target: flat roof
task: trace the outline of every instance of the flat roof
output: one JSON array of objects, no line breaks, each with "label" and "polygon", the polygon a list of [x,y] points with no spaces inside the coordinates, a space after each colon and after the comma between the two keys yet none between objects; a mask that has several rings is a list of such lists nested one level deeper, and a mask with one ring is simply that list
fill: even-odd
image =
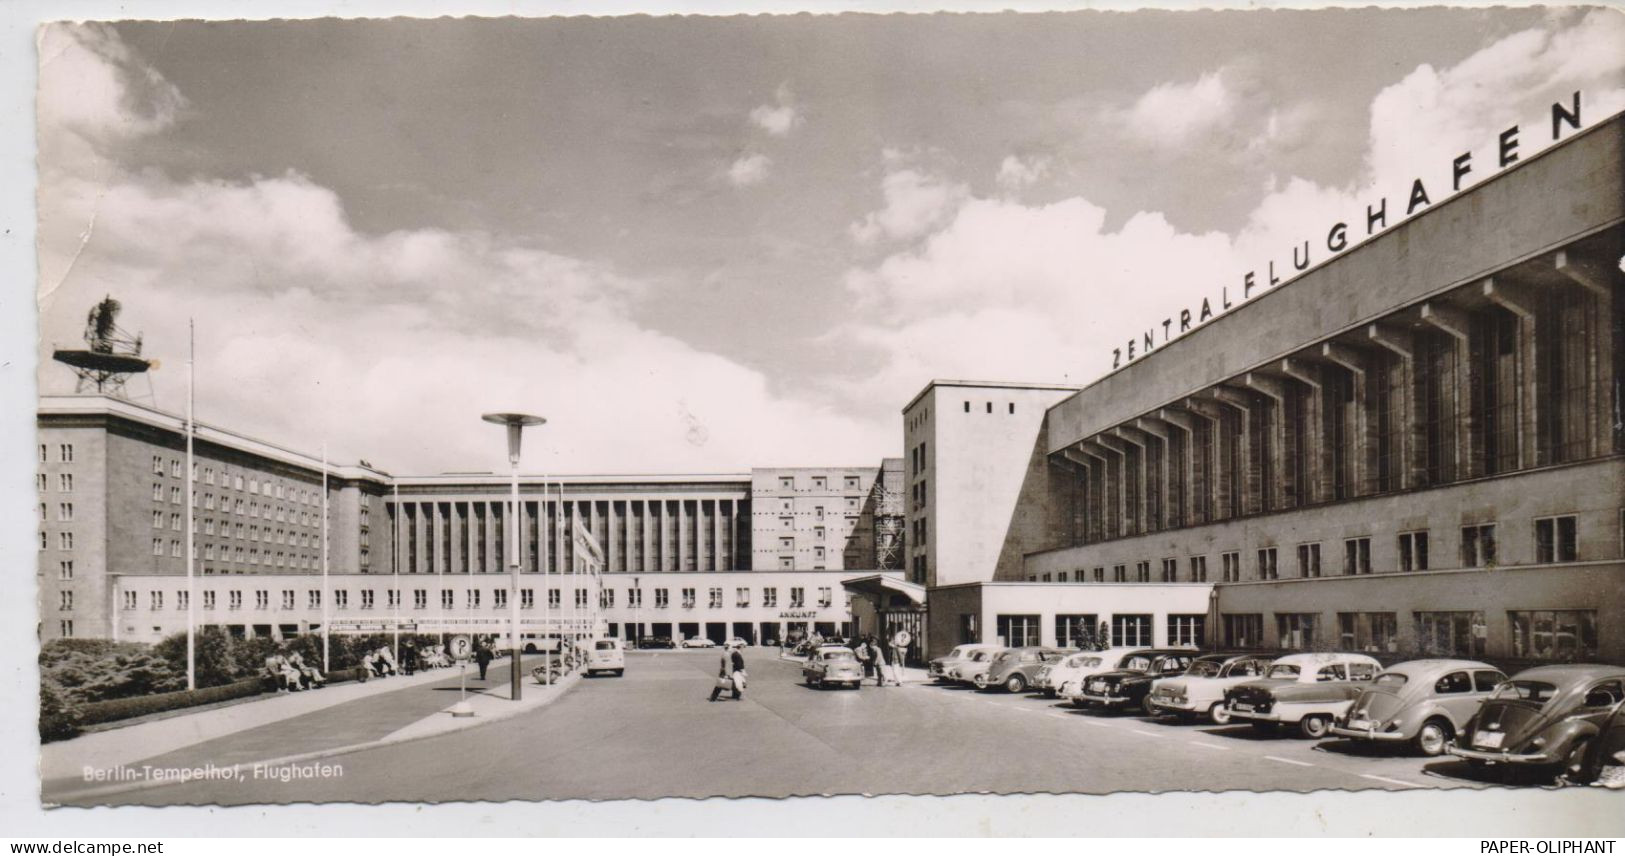
[{"label": "flat roof", "polygon": [[1082,389],[1079,385],[1001,381],[979,381],[956,379],[932,379],[901,409],[906,413],[922,397],[934,387],[952,387],[975,388],[1075,391]]}]

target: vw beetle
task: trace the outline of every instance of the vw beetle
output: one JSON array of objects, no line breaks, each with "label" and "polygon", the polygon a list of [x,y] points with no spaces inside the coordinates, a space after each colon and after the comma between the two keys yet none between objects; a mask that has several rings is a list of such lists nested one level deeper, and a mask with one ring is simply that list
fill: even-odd
[{"label": "vw beetle", "polygon": [[1331,734],[1352,740],[1383,744],[1409,744],[1417,753],[1431,758],[1440,754],[1506,676],[1501,671],[1483,662],[1454,659],[1422,659],[1396,664],[1383,671],[1356,699],[1346,715],[1333,724]]}]

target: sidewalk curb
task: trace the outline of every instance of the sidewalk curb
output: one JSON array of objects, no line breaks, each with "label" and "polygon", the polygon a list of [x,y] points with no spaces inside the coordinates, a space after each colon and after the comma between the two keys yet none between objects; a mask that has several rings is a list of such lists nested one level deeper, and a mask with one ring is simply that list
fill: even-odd
[{"label": "sidewalk curb", "polygon": [[[550,698],[534,706],[478,718],[463,727],[442,732],[401,737],[388,736],[366,742],[274,758],[262,761],[242,762],[218,769],[231,769],[240,778],[245,768],[294,765],[387,746],[404,744],[463,732],[516,717],[548,706],[564,696],[582,681],[582,673],[577,672],[556,683],[562,689]],[[41,805],[46,808],[71,807],[60,799],[70,797],[81,801],[85,798],[102,797],[191,783],[187,781],[160,780],[142,780],[67,792],[58,795],[58,802],[45,801],[42,784]],[[443,708],[430,716],[442,716],[447,712]]]}]

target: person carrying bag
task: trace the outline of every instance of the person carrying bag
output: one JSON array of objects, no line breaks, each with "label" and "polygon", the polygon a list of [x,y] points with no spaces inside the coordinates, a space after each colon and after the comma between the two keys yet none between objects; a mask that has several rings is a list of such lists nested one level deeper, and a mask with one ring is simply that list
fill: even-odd
[{"label": "person carrying bag", "polygon": [[725,648],[721,654],[719,669],[709,701],[715,702],[723,691],[731,691],[734,699],[741,698],[741,684],[735,679],[731,649]]}]

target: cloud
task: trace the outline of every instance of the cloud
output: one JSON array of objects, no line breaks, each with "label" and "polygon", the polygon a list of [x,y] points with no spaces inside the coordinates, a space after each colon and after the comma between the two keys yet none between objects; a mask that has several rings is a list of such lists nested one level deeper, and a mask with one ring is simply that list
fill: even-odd
[{"label": "cloud", "polygon": [[995,176],[996,182],[1000,189],[1007,193],[1014,193],[1032,185],[1047,173],[1050,163],[1049,158],[1040,156],[1026,158],[1010,155],[1003,159]]},{"label": "cloud", "polygon": [[597,262],[560,255],[517,236],[420,228],[370,235],[353,226],[341,196],[302,174],[175,179],[123,163],[119,139],[160,133],[184,116],[176,97],[168,115],[141,105],[130,85],[166,92],[162,79],[142,69],[111,30],[65,27],[46,36],[53,51],[42,53],[42,94],[96,93],[95,106],[41,104],[41,139],[78,136],[107,153],[85,162],[85,151],[41,147],[41,209],[59,228],[41,232],[41,254],[65,259],[59,280],[41,280],[41,389],[46,393],[72,390],[72,375],[45,359],[53,344],[77,341],[85,311],[106,292],[125,304],[122,324],[145,333],[148,353],[164,365],[150,377],[158,406],[179,409],[188,319],[196,319],[199,419],[309,452],[327,442],[337,460],[365,459],[406,473],[505,468],[500,434],[477,420],[482,411],[524,409],[550,418],[527,443],[525,469],[537,472],[718,472],[769,464],[869,463],[890,448],[888,427],[777,391],[763,373],[637,322],[637,310],[657,286]]},{"label": "cloud", "polygon": [[786,137],[804,120],[795,106],[787,83],[779,86],[775,94],[774,103],[757,106],[749,114],[750,122],[773,137]]},{"label": "cloud", "polygon": [[742,154],[731,164],[726,173],[728,181],[736,187],[746,187],[758,184],[766,179],[771,163],[770,159],[759,153]]},{"label": "cloud", "polygon": [[904,241],[921,236],[944,221],[958,203],[968,195],[968,189],[963,185],[947,181],[913,168],[901,168],[888,172],[882,180],[883,207],[849,226],[849,234],[861,245],[873,245],[883,240]]},{"label": "cloud", "polygon": [[[1365,205],[1387,195],[1392,224],[1414,177],[1442,166],[1446,175],[1433,202],[1447,196],[1450,158],[1467,147],[1488,150],[1501,130],[1522,119],[1526,124],[1524,156],[1546,144],[1550,103],[1584,89],[1588,125],[1625,105],[1625,25],[1616,14],[1596,12],[1498,40],[1449,69],[1420,67],[1381,92],[1372,102],[1369,152],[1363,175],[1346,187],[1329,187],[1295,175],[1266,181],[1261,199],[1236,230],[1195,233],[1175,228],[1162,212],[1139,212],[1113,229],[1105,209],[1080,196],[1040,205],[940,192],[911,206],[892,203],[922,194],[923,176],[888,175],[887,208],[853,227],[856,238],[908,233],[916,241],[846,273],[845,283],[861,313],[828,337],[832,347],[863,348],[875,370],[846,386],[854,398],[907,395],[934,377],[979,377],[1085,383],[1110,370],[1111,350],[1131,332],[1157,326],[1271,259],[1290,261],[1290,247],[1307,237],[1305,223],[1318,229],[1337,221],[1363,224]],[[1237,104],[1245,104],[1223,74],[1210,74],[1188,84],[1158,86],[1121,115],[1135,132],[1165,142],[1219,132]],[[1312,122],[1312,112],[1277,110],[1277,136],[1297,132],[1291,126]],[[1002,189],[1019,183],[1030,171],[1007,158],[1000,171]],[[1484,151],[1481,176],[1493,173],[1493,153]]]}]

